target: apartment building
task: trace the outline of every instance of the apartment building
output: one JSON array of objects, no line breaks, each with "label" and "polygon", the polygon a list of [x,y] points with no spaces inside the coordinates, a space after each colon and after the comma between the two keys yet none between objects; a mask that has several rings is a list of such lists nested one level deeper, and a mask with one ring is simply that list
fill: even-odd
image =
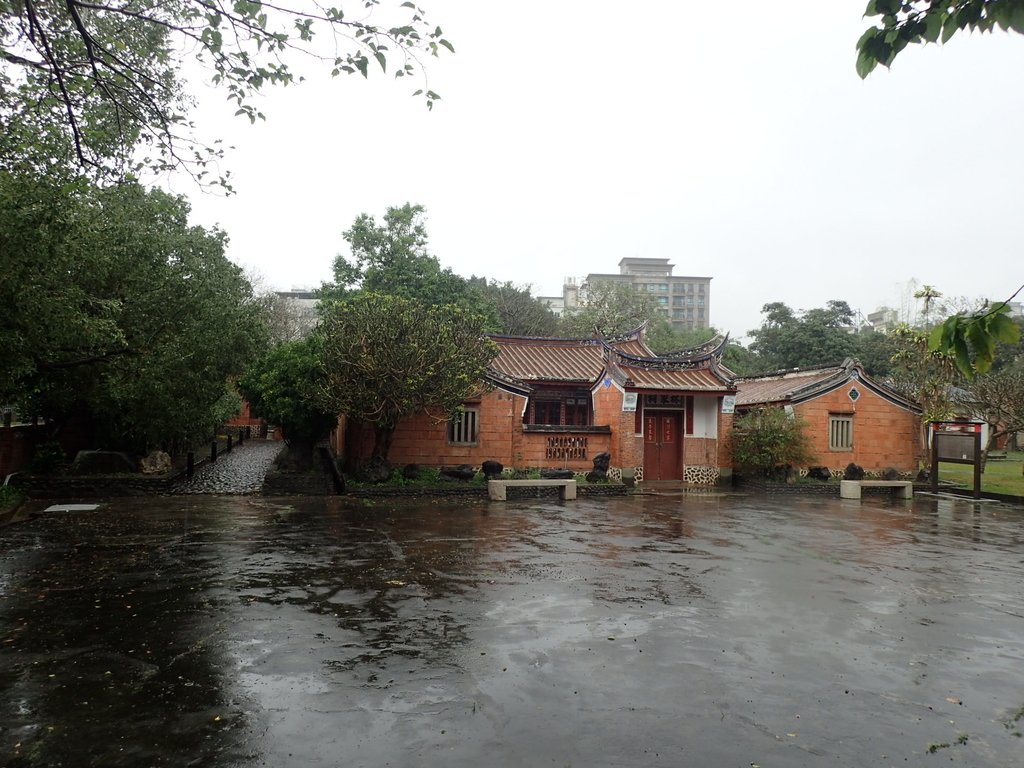
[{"label": "apartment building", "polygon": [[629,284],[637,290],[647,293],[655,298],[673,327],[679,330],[692,330],[710,327],[710,287],[711,277],[673,275],[674,265],[666,258],[646,258],[628,257],[619,261],[619,273],[589,273],[580,289],[580,303],[585,303],[586,286],[598,282],[615,282]]}]

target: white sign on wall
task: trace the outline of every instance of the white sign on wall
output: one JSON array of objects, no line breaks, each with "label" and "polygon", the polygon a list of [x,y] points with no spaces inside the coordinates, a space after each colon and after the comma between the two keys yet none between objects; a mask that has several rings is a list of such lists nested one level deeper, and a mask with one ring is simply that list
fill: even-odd
[{"label": "white sign on wall", "polygon": [[723,397],[721,411],[724,414],[733,414],[735,411],[736,396],[732,395]]},{"label": "white sign on wall", "polygon": [[622,409],[625,412],[634,412],[637,410],[638,394],[634,392],[632,393],[624,393]]}]

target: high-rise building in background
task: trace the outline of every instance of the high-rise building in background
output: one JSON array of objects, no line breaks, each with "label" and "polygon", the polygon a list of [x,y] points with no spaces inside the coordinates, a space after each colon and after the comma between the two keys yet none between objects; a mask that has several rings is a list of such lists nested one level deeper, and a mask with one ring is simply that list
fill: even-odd
[{"label": "high-rise building in background", "polygon": [[676,330],[694,330],[710,327],[710,287],[711,277],[673,275],[674,264],[669,263],[669,258],[645,258],[627,257],[619,261],[619,273],[591,273],[579,282],[574,278],[566,278],[561,297],[540,297],[555,313],[560,315],[586,303],[588,286],[600,282],[624,283],[655,298],[665,316]]}]

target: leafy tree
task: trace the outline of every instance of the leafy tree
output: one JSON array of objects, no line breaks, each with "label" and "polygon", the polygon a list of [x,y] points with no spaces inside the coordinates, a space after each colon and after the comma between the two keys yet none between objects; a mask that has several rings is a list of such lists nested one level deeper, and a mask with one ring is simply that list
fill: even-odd
[{"label": "leafy tree", "polygon": [[574,311],[563,315],[560,322],[562,335],[569,337],[589,337],[595,335],[612,336],[634,330],[645,323],[653,323],[662,317],[660,306],[654,297],[636,290],[631,285],[616,281],[595,281],[586,285],[586,302]]},{"label": "leafy tree", "polygon": [[950,420],[955,414],[955,404],[953,398],[953,387],[959,380],[956,364],[949,353],[930,350],[926,332],[902,324],[889,334],[895,347],[888,383],[900,393],[919,404],[922,408],[921,427],[919,434],[919,458],[924,461],[928,454],[928,422]]},{"label": "leafy tree", "polygon": [[888,68],[897,55],[910,44],[945,43],[958,32],[967,29],[984,32],[1000,29],[1024,33],[1024,3],[1016,0],[869,0],[864,14],[877,22],[864,32],[857,44],[857,72],[863,79],[880,64]]},{"label": "leafy tree", "polygon": [[[220,155],[218,145],[197,141],[187,117],[190,102],[179,74],[186,58],[206,67],[214,83],[224,88],[236,111],[253,121],[263,118],[252,98],[266,85],[287,85],[298,81],[288,62],[308,57],[333,72],[368,74],[372,64],[403,78],[418,74],[420,55],[437,55],[441,48],[454,50],[439,28],[429,24],[421,10],[409,1],[382,9],[380,0],[367,0],[348,13],[340,7],[301,4],[271,5],[257,1],[183,0],[68,0],[58,3],[41,0],[18,0],[0,5],[0,159],[6,168],[16,161],[41,172],[54,163],[76,162],[94,174],[119,176],[137,167],[135,146],[153,154],[140,162],[156,170],[182,166],[203,179],[209,160]],[[425,95],[428,108],[439,97],[423,85],[416,93]],[[380,23],[370,23],[367,8],[389,16]]]},{"label": "leafy tree", "polygon": [[314,446],[328,436],[337,423],[336,413],[317,406],[320,390],[326,381],[321,364],[322,340],[318,335],[307,338],[283,343],[273,349],[252,366],[238,383],[239,389],[248,402],[253,413],[282,428],[288,451],[287,460],[290,465],[300,470],[312,467]]},{"label": "leafy tree", "polygon": [[[646,343],[656,354],[665,354],[702,345],[720,335],[719,331],[713,327],[705,329],[683,330],[676,329],[666,320],[659,316],[648,328]],[[761,370],[761,359],[753,352],[734,340],[729,340],[724,348],[722,361],[726,368],[739,375],[748,375]]]},{"label": "leafy tree", "polygon": [[999,302],[989,309],[973,314],[951,316],[931,331],[927,343],[931,351],[952,356],[958,370],[969,378],[992,369],[999,344],[1015,345],[1021,340],[1021,327],[1009,316],[1010,308],[1008,302]]},{"label": "leafy tree", "polygon": [[805,466],[814,460],[803,424],[799,418],[788,414],[784,409],[776,407],[759,407],[736,419],[730,437],[730,448],[734,464],[743,471],[766,477],[779,475],[787,466],[796,467]]},{"label": "leafy tree", "polygon": [[[864,16],[877,18],[876,24],[865,31],[857,43],[857,72],[863,79],[880,64],[888,68],[897,55],[910,44],[945,43],[960,31],[967,29],[984,33],[998,29],[1024,33],[1024,2],[1019,0],[869,0]],[[1007,305],[1024,287],[1020,287],[1009,299],[978,311],[953,314],[937,327],[929,341],[930,351],[942,354],[951,354],[960,373],[968,377],[987,372],[992,366],[999,342],[1013,344],[1021,337],[1007,322]],[[914,294],[925,299],[926,318],[932,296]]]},{"label": "leafy tree", "polygon": [[892,358],[891,383],[902,393],[922,406],[923,411],[922,418],[924,422],[950,419],[954,414],[954,406],[951,396],[951,389],[959,380],[955,363],[949,354],[929,350],[927,333],[902,324],[892,331],[890,335],[896,348]]},{"label": "leafy tree", "polygon": [[847,331],[853,320],[853,312],[845,301],[830,300],[824,308],[816,308],[797,314],[782,302],[775,302],[764,305],[762,312],[764,319],[761,327],[748,333],[754,339],[749,348],[759,356],[768,370],[811,366],[838,362],[856,352],[855,338]]},{"label": "leafy tree", "polygon": [[56,430],[73,418],[89,423],[96,446],[139,452],[158,446],[173,450],[210,434],[230,399],[225,384],[265,342],[265,330],[258,303],[241,271],[224,256],[224,234],[188,225],[188,206],[183,199],[130,184],[106,188],[0,173],[0,307],[0,345],[5,351],[0,373],[0,400],[17,403],[22,411],[45,417]]},{"label": "leafy tree", "polygon": [[727,368],[738,375],[751,375],[765,370],[762,360],[755,352],[735,341],[730,339],[727,344],[723,354],[722,362]]},{"label": "leafy tree", "polygon": [[456,305],[473,310],[485,316],[489,330],[497,329],[497,320],[489,306],[466,279],[441,266],[440,261],[429,253],[423,206],[407,203],[399,207],[388,208],[381,224],[368,214],[361,214],[343,235],[351,250],[351,259],[339,254],[334,263],[334,283],[322,286],[320,293],[324,310],[328,311],[332,301],[342,300],[361,292],[367,292],[408,298],[427,305]]},{"label": "leafy tree", "polygon": [[662,354],[695,347],[705,343],[716,337],[720,333],[714,328],[687,330],[677,330],[665,319],[660,314],[648,327],[646,338],[647,345],[658,354]]},{"label": "leafy tree", "polygon": [[997,371],[1007,367],[1024,366],[1024,317],[1016,316],[1011,319],[1018,328],[1016,335],[1018,339],[1014,342],[998,342],[991,371]]},{"label": "leafy tree", "polygon": [[969,408],[989,425],[988,442],[985,448],[986,455],[998,437],[1024,431],[1024,366],[1016,365],[977,376],[971,381],[967,390],[961,390],[957,397],[958,401]]},{"label": "leafy tree", "polygon": [[860,331],[855,337],[856,349],[856,356],[863,365],[865,370],[869,375],[880,378],[885,378],[891,375],[893,368],[892,358],[898,352],[897,343],[894,337],[886,333],[882,333],[873,329],[868,328]]},{"label": "leafy tree", "polygon": [[320,407],[372,426],[376,432],[371,460],[386,463],[396,425],[402,418],[423,412],[446,421],[474,389],[480,387],[484,374],[497,351],[495,343],[483,336],[483,319],[459,306],[432,306],[401,296],[362,292],[348,299],[330,304],[322,325],[324,382],[320,392]]},{"label": "leafy tree", "polygon": [[500,282],[484,278],[471,277],[469,281],[473,289],[477,291],[482,301],[489,309],[489,315],[496,318],[497,325],[489,330],[507,335],[520,336],[543,337],[556,335],[558,327],[558,318],[549,307],[531,294],[529,286],[523,287],[517,286],[511,282]]},{"label": "leafy tree", "polygon": [[924,326],[926,329],[931,327],[931,309],[936,300],[942,298],[943,294],[932,286],[928,285],[923,285],[921,289],[915,291],[913,295],[915,299],[919,299],[923,301],[922,317]]}]

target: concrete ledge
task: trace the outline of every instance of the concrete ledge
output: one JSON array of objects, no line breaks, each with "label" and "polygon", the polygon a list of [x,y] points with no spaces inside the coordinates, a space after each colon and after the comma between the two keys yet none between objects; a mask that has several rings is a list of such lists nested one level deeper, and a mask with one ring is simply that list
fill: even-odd
[{"label": "concrete ledge", "polygon": [[492,500],[507,500],[507,487],[557,487],[559,491],[559,500],[577,499],[577,483],[575,479],[536,479],[534,480],[489,480],[487,484],[489,497]]},{"label": "concrete ledge", "polygon": [[900,499],[911,499],[913,495],[913,483],[909,481],[865,480],[841,480],[840,485],[840,498],[860,500],[863,488],[892,488]]}]

